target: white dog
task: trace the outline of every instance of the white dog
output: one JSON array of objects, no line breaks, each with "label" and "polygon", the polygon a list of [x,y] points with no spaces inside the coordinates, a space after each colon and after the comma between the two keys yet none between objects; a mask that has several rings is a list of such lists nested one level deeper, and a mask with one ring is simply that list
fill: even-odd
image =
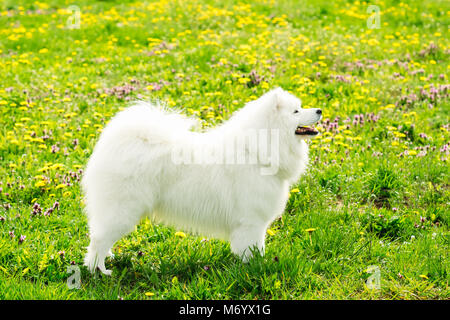
[{"label": "white dog", "polygon": [[263,255],[266,230],[273,220],[283,213],[289,194],[289,185],[297,181],[306,168],[308,161],[308,146],[304,140],[317,135],[317,131],[309,126],[321,119],[321,109],[302,109],[300,100],[286,91],[278,88],[249,103],[222,125],[205,132],[194,132],[195,121],[160,107],[141,102],[117,114],[104,129],[89,161],[82,182],[85,196],[90,235],[90,242],[84,264],[93,272],[97,267],[105,274],[112,274],[105,267],[104,261],[114,243],[133,229],[143,217],[148,216],[155,222],[170,225],[184,230],[230,241],[232,252],[240,256],[244,261],[248,261],[256,249]]}]

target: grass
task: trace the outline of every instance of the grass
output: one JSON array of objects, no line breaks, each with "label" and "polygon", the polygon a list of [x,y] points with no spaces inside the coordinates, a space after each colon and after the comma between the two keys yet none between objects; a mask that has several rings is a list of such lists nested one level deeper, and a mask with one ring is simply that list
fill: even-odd
[{"label": "grass", "polygon": [[[450,6],[447,1],[374,1],[381,9],[380,29],[367,29],[367,3],[356,1],[252,1],[248,4],[235,1],[77,1],[81,14],[80,29],[66,28],[72,12],[66,10],[73,2],[59,1],[4,1],[0,5],[0,256],[0,299],[449,299],[449,144],[449,42],[448,29]],[[325,118],[319,125],[322,135],[310,143],[311,164],[307,174],[293,186],[285,214],[271,226],[266,239],[266,255],[244,265],[230,252],[229,243],[188,234],[144,220],[134,232],[114,245],[115,259],[107,259],[107,267],[113,269],[113,277],[92,276],[81,266],[89,238],[78,180],[99,134],[109,119],[132,99],[160,99],[201,120],[205,128],[219,124],[248,101],[279,85],[300,97],[305,107],[321,107]],[[81,267],[81,289],[69,289],[67,268],[73,264]],[[365,285],[373,265],[381,270],[381,289],[370,289]]]}]

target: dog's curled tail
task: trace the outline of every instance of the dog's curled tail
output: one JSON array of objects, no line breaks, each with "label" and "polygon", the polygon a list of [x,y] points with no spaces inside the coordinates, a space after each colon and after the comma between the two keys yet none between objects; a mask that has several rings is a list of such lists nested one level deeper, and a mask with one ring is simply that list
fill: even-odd
[{"label": "dog's curled tail", "polygon": [[124,135],[138,137],[145,140],[149,139],[153,142],[161,142],[170,139],[174,139],[200,125],[197,120],[183,115],[177,110],[170,110],[166,107],[158,103],[151,103],[143,101],[137,101],[127,108],[117,114],[106,127],[102,135],[108,135],[108,131],[113,131],[115,136],[120,132],[122,137]]}]

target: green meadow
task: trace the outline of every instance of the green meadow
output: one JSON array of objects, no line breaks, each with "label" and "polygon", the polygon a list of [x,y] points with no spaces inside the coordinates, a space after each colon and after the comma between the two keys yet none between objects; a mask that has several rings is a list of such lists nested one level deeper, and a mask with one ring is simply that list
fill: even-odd
[{"label": "green meadow", "polygon": [[[450,145],[449,44],[450,1],[298,1],[291,0],[215,1],[210,0],[174,1],[42,1],[4,0],[0,5],[0,299],[450,299],[449,164]],[[112,116],[137,99],[164,101],[168,105],[200,120],[205,129],[227,120],[234,111],[271,89],[279,86],[300,97],[304,107],[322,108],[324,117],[317,127],[322,134],[310,142],[310,165],[307,172],[292,188],[284,215],[270,226],[266,236],[266,254],[244,265],[232,252],[226,242],[195,235],[144,220],[135,231],[116,243],[106,266],[114,271],[111,277],[90,274],[82,264],[89,238],[79,179],[102,129]],[[80,288],[71,288],[69,267],[80,271]]]}]

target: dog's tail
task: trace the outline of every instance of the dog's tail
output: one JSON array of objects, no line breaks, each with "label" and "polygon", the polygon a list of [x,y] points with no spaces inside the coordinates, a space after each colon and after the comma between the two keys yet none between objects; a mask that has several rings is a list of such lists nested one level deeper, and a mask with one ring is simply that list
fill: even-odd
[{"label": "dog's tail", "polygon": [[152,103],[141,101],[137,101],[127,108],[117,114],[105,128],[104,133],[106,136],[109,126],[116,135],[120,131],[129,136],[138,136],[144,139],[149,139],[153,142],[164,142],[170,139],[177,139],[180,135],[184,135],[195,127],[199,126],[198,120],[182,115],[179,110],[170,110],[166,107],[158,103]]}]

